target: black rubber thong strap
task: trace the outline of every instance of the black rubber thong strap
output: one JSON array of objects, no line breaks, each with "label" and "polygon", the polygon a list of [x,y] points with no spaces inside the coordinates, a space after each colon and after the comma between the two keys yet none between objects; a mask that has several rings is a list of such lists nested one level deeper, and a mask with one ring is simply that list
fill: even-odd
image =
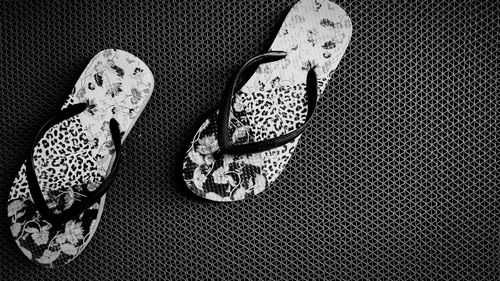
[{"label": "black rubber thong strap", "polygon": [[50,210],[43,196],[33,165],[33,154],[37,144],[47,131],[56,124],[81,113],[89,106],[87,103],[79,103],[81,104],[70,105],[65,109],[61,110],[59,113],[44,124],[36,136],[32,149],[26,162],[26,171],[27,179],[32,199],[37,209],[41,213],[42,219],[54,224],[61,224],[75,218],[98,201],[108,190],[117,173],[121,152],[121,140],[119,124],[113,117],[110,121],[110,130],[115,149],[115,153],[116,157],[106,178],[96,190],[88,195],[83,202],[74,205],[58,214],[55,213]]},{"label": "black rubber thong strap", "polygon": [[297,129],[293,131],[277,137],[256,142],[244,144],[236,144],[233,142],[229,127],[230,111],[231,113],[233,95],[252,75],[248,75],[249,69],[255,70],[259,64],[271,62],[284,58],[287,54],[284,52],[271,52],[259,55],[251,59],[242,66],[232,81],[232,83],[219,110],[218,121],[218,131],[217,136],[219,144],[220,150],[217,154],[247,154],[265,151],[274,148],[281,146],[292,141],[305,131],[310,124],[310,120],[314,114],[318,99],[317,78],[314,67],[309,70],[307,74],[306,89],[308,100],[308,110],[305,122]]}]

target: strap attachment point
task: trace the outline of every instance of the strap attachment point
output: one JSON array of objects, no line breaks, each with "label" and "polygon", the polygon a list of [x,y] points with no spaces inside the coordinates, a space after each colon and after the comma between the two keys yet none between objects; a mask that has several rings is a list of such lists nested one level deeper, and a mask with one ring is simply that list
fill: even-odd
[{"label": "strap attachment point", "polygon": [[66,108],[62,110],[43,125],[39,131],[35,139],[30,153],[26,163],[26,175],[32,199],[37,209],[41,213],[42,219],[54,224],[62,224],[70,220],[75,218],[98,201],[106,193],[117,174],[121,152],[121,136],[118,122],[113,117],[110,121],[110,131],[115,148],[115,160],[112,165],[108,175],[96,190],[89,194],[81,204],[71,206],[70,208],[57,214],[51,211],[48,206],[38,182],[38,179],[34,167],[33,158],[33,154],[38,143],[49,129],[61,122],[79,114],[89,108],[89,103],[81,103],[70,105]]},{"label": "strap attachment point", "polygon": [[[314,66],[309,69],[306,80],[306,91],[308,99],[308,110],[305,122],[297,129],[291,132],[271,139],[245,144],[236,145],[233,141],[230,135],[229,122],[233,96],[235,92],[245,84],[251,76],[248,70],[253,70],[252,74],[257,69],[260,64],[276,61],[286,57],[286,52],[276,51],[271,52],[259,55],[251,59],[240,68],[233,80],[219,111],[218,120],[218,127],[217,136],[220,149],[219,154],[249,154],[264,151],[281,146],[292,141],[305,131],[310,124],[310,120],[314,114],[318,98],[318,85],[317,78]],[[240,83],[238,81],[243,74],[245,76]]]}]

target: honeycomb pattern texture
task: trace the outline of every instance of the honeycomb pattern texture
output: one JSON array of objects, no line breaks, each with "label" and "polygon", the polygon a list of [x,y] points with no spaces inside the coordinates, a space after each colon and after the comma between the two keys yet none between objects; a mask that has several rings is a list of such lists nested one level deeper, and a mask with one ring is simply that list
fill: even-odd
[{"label": "honeycomb pattern texture", "polygon": [[[217,105],[226,81],[239,65],[268,47],[293,1],[122,1],[111,4],[95,1],[68,2],[52,1],[0,1],[1,42],[0,47],[0,145],[0,280],[180,280],[184,279],[259,280],[354,280],[383,279],[500,280],[500,222],[498,146],[499,111],[500,1],[408,1],[339,1],[353,21],[353,34],[351,43],[320,103],[317,114],[286,170],[269,190],[243,202],[223,204],[205,201],[192,196],[183,185],[180,169],[186,145],[209,109]],[[121,48],[139,57],[152,69],[156,83],[154,95],[126,141],[121,171],[110,193],[98,231],[85,251],[69,265],[53,270],[37,267],[26,259],[11,239],[6,216],[6,204],[10,185],[39,127],[59,109],[90,58],[104,48]]]}]

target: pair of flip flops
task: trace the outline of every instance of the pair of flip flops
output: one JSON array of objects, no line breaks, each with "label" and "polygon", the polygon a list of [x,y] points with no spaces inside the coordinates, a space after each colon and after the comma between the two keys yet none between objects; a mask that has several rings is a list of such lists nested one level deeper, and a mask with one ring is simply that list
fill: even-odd
[{"label": "pair of flip flops", "polygon": [[[262,192],[278,177],[291,157],[301,135],[310,123],[318,100],[345,51],[351,35],[351,21],[343,9],[329,1],[301,0],[289,12],[269,52],[250,59],[236,74],[217,111],[213,112],[197,131],[183,161],[183,177],[187,186],[194,194],[213,201],[237,201]],[[17,245],[30,260],[45,266],[54,267],[68,263],[81,253],[94,234],[103,211],[105,196],[117,174],[123,143],[153,93],[154,81],[151,71],[139,58],[120,50],[103,50],[92,59],[78,80],[63,108],[40,129],[29,155],[19,171],[9,192],[8,215],[11,221],[11,231]]]}]

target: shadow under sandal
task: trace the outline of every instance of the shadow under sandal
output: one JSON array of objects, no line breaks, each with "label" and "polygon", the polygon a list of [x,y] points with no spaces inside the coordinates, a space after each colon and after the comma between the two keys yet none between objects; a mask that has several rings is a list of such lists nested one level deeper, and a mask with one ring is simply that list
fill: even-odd
[{"label": "shadow under sandal", "polygon": [[291,8],[268,53],[259,55],[249,60],[236,75],[218,110],[212,113],[197,131],[184,159],[183,168],[183,178],[188,188],[196,195],[213,201],[232,201],[241,200],[264,191],[281,173],[290,159],[301,135],[309,124],[317,102],[344,53],[351,37],[351,22],[345,11],[337,5],[329,1],[301,0]]},{"label": "shadow under sandal", "polygon": [[18,173],[10,190],[8,208],[8,216],[11,222],[11,231],[16,243],[25,256],[34,262],[49,267],[53,267],[63,265],[71,261],[82,252],[95,232],[104,208],[105,196],[117,174],[122,144],[148,102],[154,87],[153,75],[149,69],[140,59],[125,51],[108,49],[99,53],[91,60],[78,80],[63,108],[40,129],[29,155]]}]

